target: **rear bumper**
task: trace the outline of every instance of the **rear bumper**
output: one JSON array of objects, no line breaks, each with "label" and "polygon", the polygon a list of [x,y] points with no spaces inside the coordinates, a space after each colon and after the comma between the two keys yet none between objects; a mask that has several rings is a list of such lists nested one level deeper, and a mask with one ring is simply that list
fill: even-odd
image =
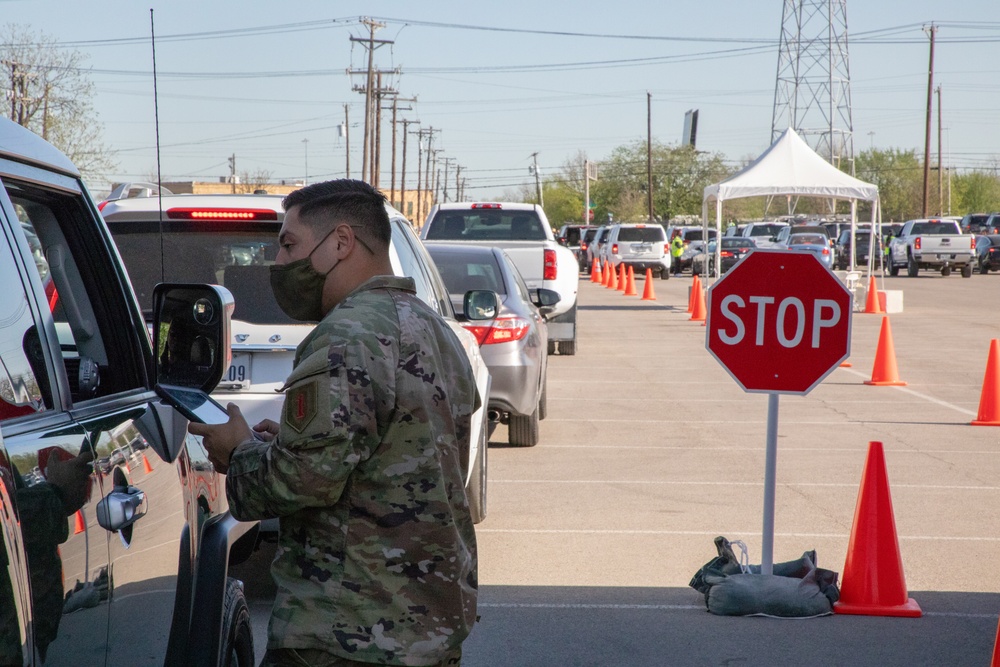
[{"label": "rear bumper", "polygon": [[490,409],[496,409],[506,412],[513,412],[520,415],[529,415],[534,412],[538,404],[539,378],[540,369],[536,364],[513,366],[490,366],[492,382],[488,405]]}]

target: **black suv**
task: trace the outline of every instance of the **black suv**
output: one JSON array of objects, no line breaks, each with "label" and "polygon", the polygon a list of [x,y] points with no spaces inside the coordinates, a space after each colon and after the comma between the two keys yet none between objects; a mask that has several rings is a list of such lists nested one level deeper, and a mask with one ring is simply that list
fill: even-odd
[{"label": "black suv", "polygon": [[248,556],[257,541],[258,524],[236,522],[227,510],[223,477],[215,473],[199,439],[187,433],[188,420],[157,394],[157,381],[210,392],[230,361],[228,320],[234,301],[224,288],[206,285],[160,285],[154,293],[151,330],[147,326],[111,237],[72,162],[33,133],[0,119],[0,518],[0,665],[254,665],[252,634],[242,584],[229,576],[229,566]]}]

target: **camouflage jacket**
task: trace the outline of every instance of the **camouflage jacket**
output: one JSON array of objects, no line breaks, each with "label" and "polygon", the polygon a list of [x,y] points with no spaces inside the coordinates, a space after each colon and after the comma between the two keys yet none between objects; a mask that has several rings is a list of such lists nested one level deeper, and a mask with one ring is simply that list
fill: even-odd
[{"label": "camouflage jacket", "polygon": [[446,322],[415,296],[413,280],[381,275],[362,284],[324,318],[297,349],[294,368],[287,381],[279,436],[270,443],[244,443],[233,453],[226,481],[231,513],[242,521],[280,516],[279,546],[271,569],[278,590],[270,621],[268,648],[316,648],[357,661],[397,665],[432,665],[461,644],[475,622],[478,581],[475,535],[464,488],[471,414],[480,403],[467,355]]}]

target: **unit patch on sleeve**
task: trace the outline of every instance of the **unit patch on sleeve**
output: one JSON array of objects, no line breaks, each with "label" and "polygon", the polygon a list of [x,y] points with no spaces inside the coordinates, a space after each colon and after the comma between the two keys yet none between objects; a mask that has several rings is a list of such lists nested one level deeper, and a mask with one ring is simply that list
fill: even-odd
[{"label": "unit patch on sleeve", "polygon": [[317,408],[317,381],[312,381],[289,389],[286,394],[284,409],[286,423],[298,433],[302,433],[315,416]]}]

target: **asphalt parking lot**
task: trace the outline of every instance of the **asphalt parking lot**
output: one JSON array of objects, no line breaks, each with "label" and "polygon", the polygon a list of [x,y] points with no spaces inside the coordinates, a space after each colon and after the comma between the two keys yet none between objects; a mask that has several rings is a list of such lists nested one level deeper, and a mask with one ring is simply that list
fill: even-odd
[{"label": "asphalt parking lot", "polygon": [[[494,434],[489,452],[489,516],[477,529],[480,552],[480,622],[465,645],[465,666],[842,665],[986,665],[992,655],[1000,610],[1000,515],[1000,427],[969,427],[979,403],[990,340],[1000,336],[1000,276],[948,277],[928,274],[915,279],[887,278],[880,288],[904,291],[904,311],[890,316],[901,387],[865,386],[872,373],[882,316],[854,313],[851,366],[837,369],[806,397],[782,396],[779,415],[774,559],[791,560],[815,548],[819,565],[842,573],[869,441],[883,441],[906,588],[924,611],[919,619],[839,615],[799,620],[715,616],[706,612],[703,596],[687,586],[694,572],[714,555],[714,536],[746,541],[752,562],[760,562],[767,395],[744,393],[705,349],[705,329],[685,312],[691,275],[653,283],[657,301],[642,301],[588,282],[581,282],[578,354],[550,359],[548,383],[549,417],[542,423],[540,445],[530,449],[509,448],[503,427]],[[252,604],[261,656],[267,600],[257,596]]]},{"label": "asphalt parking lot", "polygon": [[869,440],[883,441],[906,586],[925,613],[921,619],[837,616],[797,620],[719,617],[706,613],[702,595],[687,586],[693,573],[714,554],[713,537],[745,540],[753,563],[760,561],[767,396],[744,393],[704,348],[705,329],[685,314],[690,277],[653,282],[657,301],[641,301],[588,282],[581,285],[579,350],[577,356],[550,358],[549,412],[538,447],[523,451],[503,446],[504,434],[498,430],[490,450],[490,515],[479,527],[482,621],[466,644],[466,665],[976,665],[990,662],[1000,610],[1000,574],[997,570],[1000,428],[968,426],[978,407],[990,339],[1000,336],[1000,276],[889,278],[879,287],[904,290],[904,312],[890,316],[901,387],[869,387],[882,317],[854,314],[851,367],[836,370],[806,397],[786,396],[780,400],[774,560],[791,560],[815,548],[820,566],[842,572]]}]

